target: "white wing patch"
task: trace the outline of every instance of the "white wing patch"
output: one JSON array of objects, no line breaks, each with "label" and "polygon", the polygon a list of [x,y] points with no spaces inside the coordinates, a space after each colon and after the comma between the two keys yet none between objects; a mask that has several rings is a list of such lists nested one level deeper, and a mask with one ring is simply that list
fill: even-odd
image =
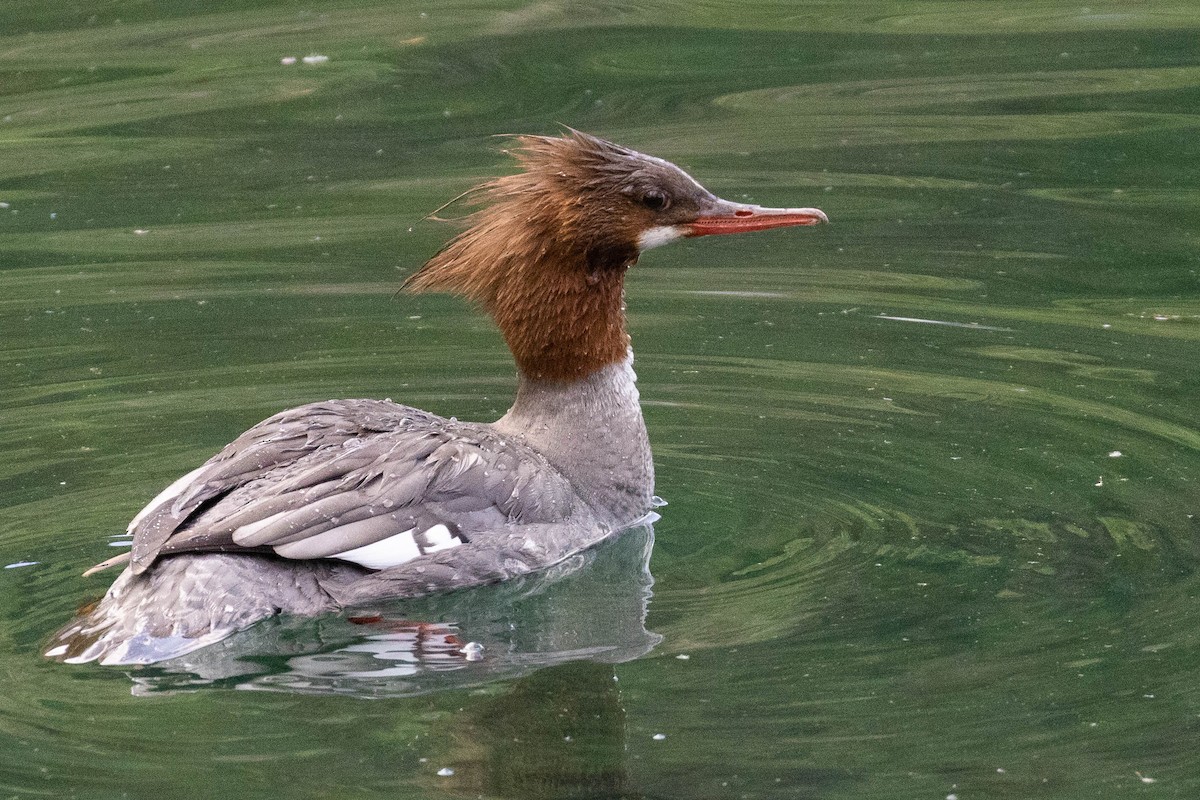
[{"label": "white wing patch", "polygon": [[462,540],[444,524],[437,524],[423,532],[424,543],[422,549],[422,553],[429,553],[452,548],[461,544]]},{"label": "white wing patch", "polygon": [[444,524],[437,524],[421,532],[412,529],[367,545],[331,555],[331,558],[353,562],[369,569],[381,570],[400,565],[426,554],[448,549],[461,545],[465,541],[458,534],[454,533]]},{"label": "white wing patch", "polygon": [[370,569],[380,570],[412,560],[420,556],[421,552],[415,540],[414,531],[410,530],[370,544],[332,555],[333,558],[353,562]]}]

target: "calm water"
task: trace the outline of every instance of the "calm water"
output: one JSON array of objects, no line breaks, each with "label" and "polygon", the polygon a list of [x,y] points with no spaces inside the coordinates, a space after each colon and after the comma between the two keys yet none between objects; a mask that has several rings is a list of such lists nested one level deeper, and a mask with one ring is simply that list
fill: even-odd
[{"label": "calm water", "polygon": [[[475,3],[208,4],[8,2],[0,13],[0,565],[0,797],[292,797],[683,798],[1059,798],[1200,796],[1200,143],[1200,11],[1194,3],[917,2]],[[176,672],[59,666],[40,659],[43,640],[112,579],[78,574],[115,551],[127,520],[157,491],[256,421],[282,408],[329,397],[388,397],[461,418],[492,419],[506,409],[514,383],[508,356],[489,323],[452,298],[392,296],[450,231],[421,217],[480,178],[509,169],[496,133],[553,131],[565,122],[681,163],[719,194],[769,205],[820,205],[834,225],[681,244],[647,254],[629,278],[629,307],[664,516],[656,525],[550,577],[389,610],[407,621],[381,630],[339,618],[264,626]],[[455,658],[456,640],[483,642],[482,661]]]}]

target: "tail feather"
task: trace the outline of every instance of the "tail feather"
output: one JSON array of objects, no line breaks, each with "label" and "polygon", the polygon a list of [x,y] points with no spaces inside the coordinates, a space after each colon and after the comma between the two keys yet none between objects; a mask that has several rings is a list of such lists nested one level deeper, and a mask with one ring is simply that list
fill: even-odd
[{"label": "tail feather", "polygon": [[[321,614],[338,608],[320,584],[332,572],[351,568],[322,562],[304,566],[267,557],[215,554],[174,556],[163,560],[147,573],[138,575],[126,568],[100,602],[54,634],[44,656],[66,663],[149,664],[181,656],[220,640],[263,619],[282,612],[305,615]],[[107,562],[92,570],[113,565]]]},{"label": "tail feather", "polygon": [[90,577],[90,576],[108,569],[114,566],[126,564],[130,561],[131,553],[127,551],[94,565],[82,574],[83,577]]}]

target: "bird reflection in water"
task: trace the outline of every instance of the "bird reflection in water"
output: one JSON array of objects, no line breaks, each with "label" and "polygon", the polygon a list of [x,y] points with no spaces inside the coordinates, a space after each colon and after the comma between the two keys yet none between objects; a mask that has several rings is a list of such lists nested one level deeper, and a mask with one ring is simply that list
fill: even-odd
[{"label": "bird reflection in water", "polygon": [[655,539],[650,525],[632,530],[533,576],[444,595],[401,601],[317,619],[279,617],[187,655],[130,672],[136,695],[214,687],[370,697],[393,697],[441,691],[523,676],[547,666],[574,661],[621,663],[649,653],[662,638],[644,627],[653,579],[648,566]]}]

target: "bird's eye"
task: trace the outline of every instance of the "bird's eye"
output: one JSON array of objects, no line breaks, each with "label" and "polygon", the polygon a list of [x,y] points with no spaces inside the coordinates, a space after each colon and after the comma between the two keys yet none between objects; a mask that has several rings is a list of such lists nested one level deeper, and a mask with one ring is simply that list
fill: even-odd
[{"label": "bird's eye", "polygon": [[668,207],[669,201],[666,195],[660,192],[655,191],[651,191],[644,194],[641,199],[642,204],[649,209],[655,211],[662,211]]}]

